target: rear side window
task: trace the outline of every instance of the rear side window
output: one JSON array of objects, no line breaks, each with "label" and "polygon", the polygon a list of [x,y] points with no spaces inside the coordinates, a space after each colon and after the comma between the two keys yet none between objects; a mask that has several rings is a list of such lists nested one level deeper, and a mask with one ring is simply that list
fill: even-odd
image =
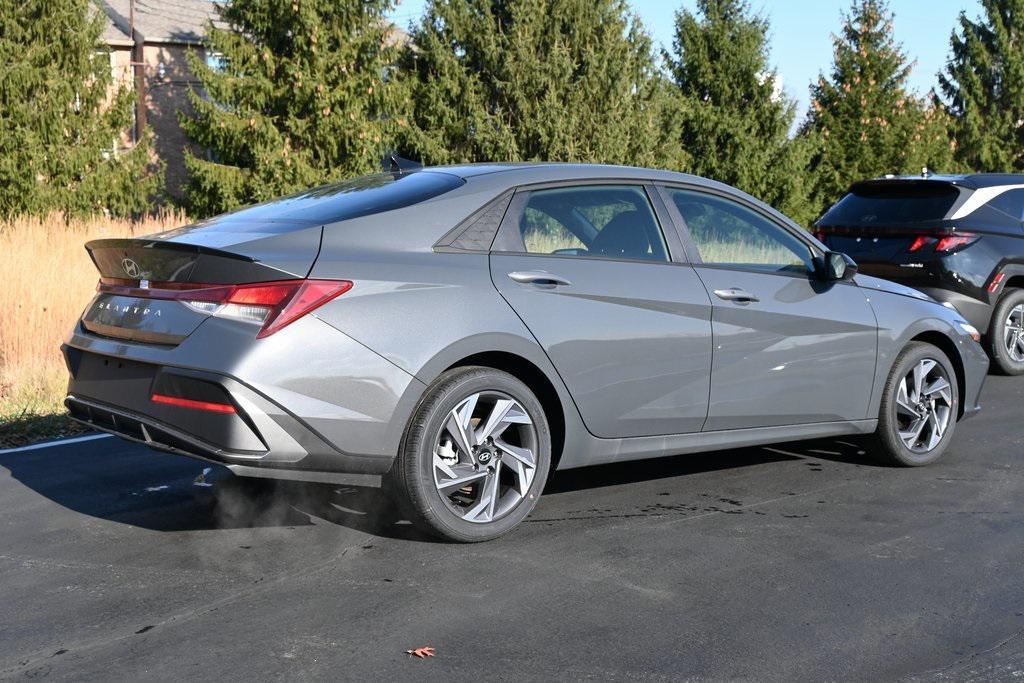
[{"label": "rear side window", "polygon": [[519,219],[519,230],[525,251],[529,253],[660,261],[668,261],[668,255],[662,235],[645,190],[637,186],[609,186],[598,185],[532,191]]},{"label": "rear side window", "polygon": [[952,185],[932,181],[923,183],[893,183],[857,188],[848,194],[829,210],[819,222],[820,225],[837,226],[855,226],[864,227],[926,221],[943,220],[959,196],[958,190]]},{"label": "rear side window", "polygon": [[[462,178],[447,173],[428,171],[402,174],[378,174],[363,176],[337,183],[318,187],[285,197],[249,207],[215,218],[211,222],[241,222],[257,226],[261,223],[280,221],[289,222],[293,221],[311,224],[335,222],[402,208],[436,197],[460,186],[465,182]],[[239,232],[238,226],[232,225],[232,232]]]},{"label": "rear side window", "polygon": [[1007,215],[1018,221],[1024,220],[1024,190],[1018,189],[1016,190],[1010,190],[1002,193],[990,201],[989,205]]}]

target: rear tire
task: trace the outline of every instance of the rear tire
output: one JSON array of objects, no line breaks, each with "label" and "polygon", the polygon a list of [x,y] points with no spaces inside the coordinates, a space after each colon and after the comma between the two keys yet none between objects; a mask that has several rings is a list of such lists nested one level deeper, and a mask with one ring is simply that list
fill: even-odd
[{"label": "rear tire", "polygon": [[878,430],[868,441],[869,453],[881,463],[892,466],[913,467],[931,464],[940,458],[948,448],[954,434],[959,412],[959,388],[955,370],[945,353],[933,345],[921,342],[912,342],[899,354],[884,388],[880,410]]},{"label": "rear tire", "polygon": [[1024,290],[1013,289],[1005,293],[995,308],[987,340],[987,350],[993,362],[993,369],[1001,375],[1024,375]]},{"label": "rear tire", "polygon": [[485,367],[464,367],[445,372],[429,387],[411,419],[400,452],[389,476],[389,487],[411,522],[428,534],[454,542],[478,542],[494,539],[514,529],[534,508],[546,482],[551,459],[551,439],[549,426],[540,402],[526,385],[508,373]]}]

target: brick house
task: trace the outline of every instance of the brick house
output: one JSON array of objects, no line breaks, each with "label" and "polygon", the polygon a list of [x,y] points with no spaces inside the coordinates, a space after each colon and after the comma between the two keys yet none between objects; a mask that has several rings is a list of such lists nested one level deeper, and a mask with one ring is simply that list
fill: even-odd
[{"label": "brick house", "polygon": [[102,38],[110,49],[111,67],[115,82],[128,86],[141,94],[136,104],[136,126],[125,141],[132,145],[147,125],[152,130],[155,155],[166,164],[166,190],[172,198],[181,199],[185,177],[183,152],[189,143],[179,124],[179,112],[191,112],[188,94],[190,89],[201,87],[190,72],[186,55],[190,50],[205,58],[202,40],[206,23],[216,17],[214,0],[96,0],[108,19]]},{"label": "brick house", "polygon": [[[217,19],[216,5],[219,0],[95,0],[106,16],[106,26],[102,38],[110,50],[111,67],[115,83],[124,85],[141,94],[136,103],[135,128],[124,140],[130,146],[147,126],[152,130],[155,155],[165,164],[167,194],[174,199],[182,199],[185,181],[184,150],[191,145],[179,124],[179,114],[192,112],[188,93],[191,88],[201,93],[201,85],[190,71],[186,55],[192,51],[210,63],[218,57],[205,54],[203,40],[206,24]],[[397,26],[389,25],[385,40],[388,45],[406,46],[410,39],[408,33]]]}]

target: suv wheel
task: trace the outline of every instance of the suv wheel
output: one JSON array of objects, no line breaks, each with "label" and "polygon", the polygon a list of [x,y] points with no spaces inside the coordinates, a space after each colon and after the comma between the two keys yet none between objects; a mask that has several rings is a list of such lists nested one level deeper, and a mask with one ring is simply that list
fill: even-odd
[{"label": "suv wheel", "polygon": [[908,345],[899,355],[884,389],[881,405],[878,429],[871,441],[868,452],[885,464],[899,466],[920,466],[929,464],[939,459],[948,447],[956,427],[959,408],[959,392],[956,374],[948,357],[938,348],[927,343],[915,342]]},{"label": "suv wheel", "polygon": [[467,367],[446,372],[431,385],[412,419],[391,476],[391,487],[412,522],[425,531],[450,541],[473,542],[491,540],[513,529],[532,511],[545,484],[550,462],[551,440],[549,427],[541,404],[527,386],[513,376],[491,368]]},{"label": "suv wheel", "polygon": [[988,350],[996,370],[1005,375],[1024,375],[1024,290],[1014,289],[1005,294],[1000,300],[995,309],[988,338]]}]

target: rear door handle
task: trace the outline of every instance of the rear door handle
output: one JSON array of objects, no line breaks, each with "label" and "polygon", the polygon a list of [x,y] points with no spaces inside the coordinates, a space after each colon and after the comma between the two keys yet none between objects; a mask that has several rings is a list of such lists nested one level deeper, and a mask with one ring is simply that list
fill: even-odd
[{"label": "rear door handle", "polygon": [[760,302],[759,298],[741,289],[735,288],[725,289],[715,290],[714,294],[719,298],[727,301],[731,301],[744,304],[749,303]]},{"label": "rear door handle", "polygon": [[545,271],[516,271],[508,273],[508,277],[517,283],[526,284],[531,284],[545,286],[568,286],[572,284],[569,280]]}]

